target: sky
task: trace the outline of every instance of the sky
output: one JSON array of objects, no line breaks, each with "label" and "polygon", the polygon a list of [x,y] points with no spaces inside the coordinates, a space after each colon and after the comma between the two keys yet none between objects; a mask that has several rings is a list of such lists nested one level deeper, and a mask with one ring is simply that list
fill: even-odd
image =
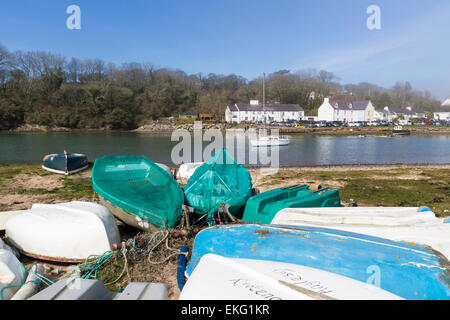
[{"label": "sky", "polygon": [[[0,42],[11,51],[41,50],[77,58],[97,58],[118,64],[125,62],[150,62],[157,66],[181,69],[188,73],[238,74],[250,80],[262,75],[281,70],[324,69],[335,73],[342,83],[370,82],[389,88],[397,81],[409,81],[415,90],[429,90],[432,95],[441,100],[450,95],[450,1],[446,0],[314,0],[132,0],[125,1],[113,0],[19,0],[9,1],[3,0],[0,9]],[[81,30],[69,30],[65,24],[70,15],[65,11],[69,5],[78,5],[81,10]],[[366,11],[371,4],[380,7],[381,30],[370,30],[366,25],[371,14]]]}]

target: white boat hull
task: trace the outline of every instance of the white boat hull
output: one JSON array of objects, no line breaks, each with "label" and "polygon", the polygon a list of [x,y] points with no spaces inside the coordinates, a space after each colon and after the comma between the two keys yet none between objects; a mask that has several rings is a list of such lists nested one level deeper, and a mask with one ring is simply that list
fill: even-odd
[{"label": "white boat hull", "polygon": [[203,165],[203,162],[196,162],[192,163],[185,163],[180,165],[177,175],[177,178],[182,179],[189,179],[194,173],[196,169],[202,165]]},{"label": "white boat hull", "polygon": [[98,204],[87,202],[74,201],[73,202],[49,205],[50,204],[34,204],[31,209],[12,216],[9,220],[6,227],[6,234],[10,243],[23,253],[29,256],[44,260],[68,262],[78,262],[83,261],[91,255],[100,255],[109,250],[113,244],[120,242],[120,237],[117,226],[111,213],[104,207]]},{"label": "white boat hull", "polygon": [[180,295],[180,300],[332,300],[336,299],[351,300],[397,300],[401,298],[384,290],[366,283],[321,270],[293,264],[272,261],[228,258],[213,254],[206,254],[202,258],[186,283]]},{"label": "white boat hull", "polygon": [[401,207],[343,207],[339,208],[296,208],[284,209],[278,212],[270,224],[300,226],[321,227],[362,234],[388,239],[394,241],[406,242],[430,246],[450,259],[450,224],[446,220],[437,218],[434,213],[430,211],[420,212],[418,207],[405,208]]},{"label": "white boat hull", "polygon": [[250,141],[252,146],[256,147],[260,147],[279,146],[284,146],[289,144],[291,142],[287,139],[280,139],[278,140],[252,140]]},{"label": "white boat hull", "polygon": [[15,287],[5,288],[5,287],[18,285],[22,284],[25,279],[27,275],[26,270],[22,266],[20,262],[12,252],[8,250],[0,248],[0,289],[4,295],[2,297],[0,294],[0,300],[9,300],[19,289],[19,287]]}]

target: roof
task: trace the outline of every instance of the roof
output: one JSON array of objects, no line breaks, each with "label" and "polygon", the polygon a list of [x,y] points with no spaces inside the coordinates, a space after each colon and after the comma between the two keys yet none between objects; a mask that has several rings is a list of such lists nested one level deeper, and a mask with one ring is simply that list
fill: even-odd
[{"label": "roof", "polygon": [[443,101],[442,106],[450,106],[450,97],[447,98],[447,99]]},{"label": "roof", "polygon": [[234,112],[239,111],[274,111],[289,112],[293,112],[304,111],[304,110],[300,105],[296,104],[265,104],[264,106],[261,104],[257,104],[253,105],[249,104],[236,104],[232,106],[229,106],[230,111]]},{"label": "roof", "polygon": [[400,114],[409,115],[422,114],[425,113],[421,110],[417,110],[413,109],[411,110],[400,108],[389,108],[389,111],[393,113]]},{"label": "roof", "polygon": [[345,110],[365,110],[367,107],[370,101],[369,100],[353,101],[350,102],[344,101],[330,100],[329,102],[334,109]]}]

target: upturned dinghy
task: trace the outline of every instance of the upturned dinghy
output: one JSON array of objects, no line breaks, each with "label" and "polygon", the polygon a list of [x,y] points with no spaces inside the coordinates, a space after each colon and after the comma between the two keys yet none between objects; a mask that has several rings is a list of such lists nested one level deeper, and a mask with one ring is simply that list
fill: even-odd
[{"label": "upturned dinghy", "polygon": [[186,275],[191,275],[201,260],[206,254],[211,253],[230,258],[270,261],[293,264],[324,271],[380,287],[384,290],[405,299],[428,299],[432,300],[447,299],[450,295],[450,263],[442,254],[427,247],[401,243],[371,236],[323,228],[267,225],[246,225],[217,226],[205,229],[198,234],[195,240],[190,261],[186,269]]},{"label": "upturned dinghy", "polygon": [[68,175],[77,173],[88,168],[89,166],[87,157],[85,154],[73,153],[67,153],[65,150],[63,154],[52,154],[46,155],[43,159],[43,163],[42,168],[50,172]]},{"label": "upturned dinghy", "polygon": [[273,224],[280,225],[325,227],[345,231],[385,238],[395,241],[406,242],[417,244],[427,245],[440,252],[450,259],[450,224],[447,219],[443,219],[437,218],[433,212],[427,207],[345,207],[341,208],[299,208],[285,209],[278,212],[271,222]]},{"label": "upturned dinghy", "polygon": [[267,224],[270,223],[274,216],[281,210],[285,208],[318,207],[342,207],[338,190],[329,188],[324,188],[315,191],[310,189],[310,186],[306,185],[296,185],[287,187],[279,188],[267,191],[263,193],[252,196],[247,202],[242,220],[246,222]]},{"label": "upturned dinghy", "polygon": [[230,156],[225,149],[220,149],[207,161],[201,166],[195,170],[184,189],[185,198],[188,205],[194,208],[194,212],[198,214],[207,216],[207,221],[211,221],[212,215],[216,213],[222,204],[228,204],[230,213],[237,217],[241,217],[246,202],[252,194],[252,186],[251,177],[247,169]]},{"label": "upturned dinghy", "polygon": [[178,223],[182,215],[182,208],[184,200],[182,189],[173,177],[167,171],[143,156],[130,155],[122,156],[108,156],[97,159],[94,164],[92,175],[93,190],[99,195],[100,201],[105,206],[119,219],[128,224],[144,231],[156,230],[160,228],[174,228]]},{"label": "upturned dinghy", "polygon": [[113,216],[105,207],[95,203],[75,201],[61,204],[34,204],[30,210],[26,210],[11,217],[7,223],[6,232],[8,241],[23,254],[36,258],[44,260],[66,262],[82,262],[91,255],[100,255],[109,250],[113,244],[120,242],[120,235]]},{"label": "upturned dinghy", "polygon": [[189,278],[180,294],[180,300],[309,300],[397,300],[402,298],[375,286],[369,285],[363,282],[322,270],[294,264],[264,260],[228,258],[213,254],[205,254]]}]

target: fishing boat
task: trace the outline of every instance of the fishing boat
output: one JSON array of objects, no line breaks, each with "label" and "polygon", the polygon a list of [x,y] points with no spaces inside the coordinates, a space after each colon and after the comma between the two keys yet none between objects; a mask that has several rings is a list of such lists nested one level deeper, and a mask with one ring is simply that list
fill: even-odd
[{"label": "fishing boat", "polygon": [[87,169],[89,166],[87,157],[85,154],[73,153],[67,153],[65,150],[63,154],[51,154],[44,156],[42,168],[48,171],[55,173],[69,175],[74,174],[83,170]]},{"label": "fishing boat", "polygon": [[266,224],[271,222],[274,216],[281,210],[285,208],[318,207],[342,207],[338,190],[329,188],[322,188],[316,191],[310,189],[310,185],[295,185],[292,186],[274,189],[253,196],[247,201],[242,219],[245,222]]},{"label": "fishing boat", "polygon": [[395,135],[410,135],[412,131],[405,129],[404,130],[402,126],[395,126],[393,130],[392,129],[392,134]]},{"label": "fishing boat", "polygon": [[264,147],[279,146],[283,146],[287,145],[291,142],[290,141],[289,137],[277,136],[263,136],[256,139],[251,139],[250,142],[253,147]]},{"label": "fishing boat", "polygon": [[440,252],[450,259],[450,224],[448,220],[437,218],[433,212],[427,207],[344,207],[340,208],[300,208],[284,209],[278,212],[272,220],[272,224],[280,225],[325,227],[345,231],[385,238],[390,240],[404,242],[427,245]]},{"label": "fishing boat", "polygon": [[201,166],[197,168],[185,186],[184,191],[187,205],[193,208],[195,213],[200,215],[204,215],[209,222],[213,223],[211,219],[214,214],[218,212],[219,207],[223,204],[229,205],[229,212],[236,217],[241,217],[246,202],[252,194],[252,187],[251,176],[247,169],[237,162],[234,158],[229,155],[225,149],[220,149],[207,161]]},{"label": "fishing boat", "polygon": [[129,155],[121,156],[108,156],[97,159],[94,164],[92,175],[93,190],[99,195],[100,203],[107,207],[118,219],[129,225],[144,231],[158,230],[162,228],[174,228],[180,220],[182,215],[182,207],[184,203],[183,191],[171,174],[144,156]]},{"label": "fishing boat", "polygon": [[322,270],[305,266],[281,262],[267,260],[228,258],[210,253],[203,256],[181,291],[179,300],[264,300],[268,301],[279,300],[400,300],[400,297],[382,289],[351,278]]},{"label": "fishing boat", "polygon": [[27,273],[26,269],[22,266],[20,262],[14,254],[10,250],[6,248],[0,238],[0,247],[0,300],[9,300],[15,293],[19,289],[19,285],[22,284],[26,277]]},{"label": "fishing boat", "polygon": [[195,239],[190,260],[185,272],[189,279],[205,255],[212,253],[226,258],[271,261],[302,266],[335,274],[381,288],[403,299],[420,300],[447,300],[450,295],[450,288],[448,284],[450,280],[449,260],[440,253],[425,246],[403,243],[366,235],[330,229],[316,227],[243,224],[244,225],[224,225],[207,228],[198,233]]},{"label": "fishing boat", "polygon": [[89,202],[74,201],[60,204],[33,204],[32,208],[16,214],[7,221],[6,234],[8,242],[25,255],[42,260],[65,262],[82,262],[91,255],[100,255],[109,250],[113,244],[120,242],[120,235],[113,216],[105,207],[95,203]]}]

